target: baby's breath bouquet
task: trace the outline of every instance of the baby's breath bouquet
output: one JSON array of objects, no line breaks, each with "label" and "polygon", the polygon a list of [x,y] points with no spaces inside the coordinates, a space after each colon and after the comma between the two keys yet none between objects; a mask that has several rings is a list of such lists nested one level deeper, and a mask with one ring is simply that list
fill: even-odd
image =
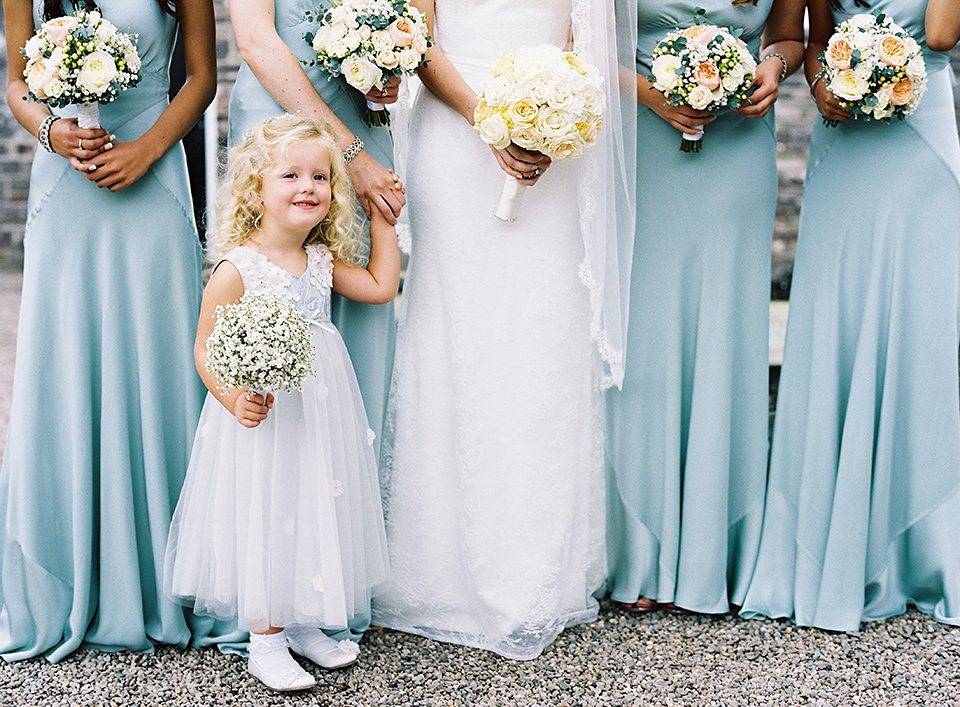
[{"label": "baby's breath bouquet", "polygon": [[292,306],[275,297],[264,295],[244,294],[238,303],[218,306],[214,328],[206,343],[207,352],[206,369],[215,375],[223,388],[242,388],[252,392],[263,393],[282,390],[288,392],[300,388],[304,379],[313,372],[315,355],[308,323]]},{"label": "baby's breath bouquet", "polygon": [[[818,57],[823,65],[819,74],[825,85],[840,101],[844,109],[867,120],[890,120],[893,116],[903,120],[914,111],[926,89],[926,69],[920,46],[911,35],[885,15],[858,14],[841,23],[828,41],[827,50]],[[824,119],[825,124],[836,126],[836,122]]]},{"label": "baby's breath bouquet", "polygon": [[[330,8],[321,14],[307,13],[308,20],[321,23],[315,33],[306,33],[305,38],[316,54],[316,58],[307,64],[320,66],[333,77],[343,75],[348,84],[365,94],[375,87],[383,88],[391,76],[411,75],[423,63],[425,51],[433,43],[428,35],[424,15],[403,0],[334,0]],[[364,121],[371,126],[389,125],[389,116],[383,104],[368,102]]]},{"label": "baby's breath bouquet", "polygon": [[[688,28],[672,31],[657,43],[652,53],[652,86],[662,92],[670,104],[675,106],[688,105],[696,109],[710,111],[726,106],[735,108],[747,101],[749,88],[755,76],[757,63],[744,42],[725,28],[699,23],[703,10],[697,10],[696,24]],[[692,135],[683,133],[679,150],[696,153],[700,151],[702,134]]]},{"label": "baby's breath bouquet", "polygon": [[140,80],[141,61],[135,47],[136,35],[122,33],[96,10],[79,9],[73,14],[49,20],[42,25],[21,50],[27,62],[24,74],[31,98],[54,107],[61,107],[71,104],[79,104],[78,125],[85,128],[99,128],[99,104],[113,102],[122,90],[135,86]]},{"label": "baby's breath bouquet", "polygon": [[[543,153],[553,159],[581,157],[584,147],[595,144],[603,123],[605,97],[599,70],[573,52],[566,52],[552,45],[542,45],[505,49],[498,57],[489,76],[483,81],[474,115],[474,126],[483,141],[499,149],[507,147],[511,142],[522,148]],[[512,221],[516,218],[524,184],[507,175],[495,215],[502,220]]]}]

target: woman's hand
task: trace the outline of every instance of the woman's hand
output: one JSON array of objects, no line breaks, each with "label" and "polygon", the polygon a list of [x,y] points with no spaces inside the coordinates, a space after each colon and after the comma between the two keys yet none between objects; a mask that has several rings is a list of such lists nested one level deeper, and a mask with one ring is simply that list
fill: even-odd
[{"label": "woman's hand", "polygon": [[637,80],[637,102],[646,106],[677,130],[686,134],[697,135],[703,132],[702,127],[715,119],[711,112],[695,109],[687,105],[674,106],[668,103],[663,93],[653,87],[647,79],[638,75]]},{"label": "woman's hand", "polygon": [[79,171],[87,174],[92,166],[82,161],[95,157],[103,152],[112,148],[112,140],[116,138],[102,129],[86,129],[78,127],[76,119],[60,119],[53,122],[50,126],[50,144],[56,153],[68,159],[73,167]]},{"label": "woman's hand", "polygon": [[816,82],[811,90],[818,109],[825,120],[841,122],[852,117],[852,114],[843,108],[839,100],[825,85],[824,80],[821,79]]},{"label": "woman's hand", "polygon": [[257,427],[267,416],[269,409],[273,407],[274,397],[273,393],[268,393],[265,400],[263,395],[241,392],[235,399],[233,407],[233,413],[240,424],[248,428]]},{"label": "woman's hand", "polygon": [[780,78],[783,65],[779,58],[771,55],[759,63],[757,67],[755,77],[749,88],[755,89],[746,103],[736,109],[741,116],[752,118],[763,118],[773,106],[778,97]]},{"label": "woman's hand", "polygon": [[406,200],[403,190],[394,189],[395,183],[392,171],[385,168],[373,159],[364,149],[349,163],[348,168],[353,186],[362,207],[369,219],[374,208],[379,210],[389,224],[395,225]]},{"label": "woman's hand", "polygon": [[391,76],[386,85],[382,90],[375,87],[365,94],[365,99],[370,102],[384,104],[391,104],[397,101],[399,93],[399,88],[401,81],[401,77],[395,76]]},{"label": "woman's hand", "polygon": [[530,186],[536,183],[550,165],[552,160],[541,152],[526,150],[512,143],[505,148],[501,149],[490,147],[502,170],[509,175],[521,181],[525,186]]},{"label": "woman's hand", "polygon": [[157,158],[149,154],[148,150],[140,140],[113,143],[113,148],[81,163],[88,166],[85,171],[87,178],[101,188],[106,188],[113,192],[126,188],[141,178]]}]

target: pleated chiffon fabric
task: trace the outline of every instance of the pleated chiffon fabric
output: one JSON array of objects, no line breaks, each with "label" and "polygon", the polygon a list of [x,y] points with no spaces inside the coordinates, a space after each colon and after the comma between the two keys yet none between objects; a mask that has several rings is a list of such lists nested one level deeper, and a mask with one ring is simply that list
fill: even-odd
[{"label": "pleated chiffon fabric", "polygon": [[[43,655],[56,662],[82,646],[111,650],[150,651],[155,643],[186,645],[193,638],[198,645],[228,637],[229,628],[196,618],[161,593],[165,538],[181,486],[204,391],[192,359],[200,297],[200,250],[189,197],[183,151],[178,144],[157,161],[138,182],[116,193],[96,187],[60,156],[39,150],[33,163],[24,246],[24,276],[11,418],[0,483],[0,653],[7,661]],[[101,109],[101,124],[121,141],[136,139],[153,124],[167,104],[168,68],[175,31],[174,19],[160,13],[155,1],[101,1],[104,16],[126,32],[136,32],[144,71],[140,84]]]},{"label": "pleated chiffon fabric", "polygon": [[[925,51],[929,86],[915,113],[902,122],[845,121],[835,128],[815,125],[805,189],[771,456],[769,489],[758,564],[742,612],[748,616],[788,617],[801,625],[855,632],[863,622],[901,614],[910,604],[941,621],[960,625],[960,397],[957,390],[960,305],[960,155],[947,55]],[[894,0],[871,4],[871,12],[884,12],[923,43],[925,1]],[[847,1],[837,23],[859,10]]]},{"label": "pleated chiffon fabric", "polygon": [[[702,613],[722,613],[742,600],[755,561],[763,509],[768,423],[768,312],[771,246],[777,183],[773,113],[757,121],[726,110],[705,126],[702,151],[694,155],[678,151],[682,134],[644,105],[638,111],[637,221],[623,390],[607,394],[608,535],[609,589],[614,600],[631,604],[641,596]],[[744,30],[741,37],[756,54],[771,1],[735,8],[727,1],[692,3],[639,1],[637,72],[649,76],[652,49],[672,29],[693,25],[695,6],[703,5],[708,23]]]}]

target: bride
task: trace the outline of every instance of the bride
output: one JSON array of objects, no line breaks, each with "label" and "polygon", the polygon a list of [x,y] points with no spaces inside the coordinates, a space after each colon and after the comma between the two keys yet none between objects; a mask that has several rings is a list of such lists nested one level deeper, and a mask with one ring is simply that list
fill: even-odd
[{"label": "bride", "polygon": [[[594,620],[598,609],[594,594],[605,580],[603,447],[599,390],[622,379],[622,288],[630,281],[618,254],[631,245],[617,242],[617,211],[630,234],[633,216],[625,196],[634,188],[622,166],[634,163],[630,154],[615,169],[609,156],[629,152],[619,114],[621,101],[609,99],[602,143],[588,149],[582,159],[558,161],[512,146],[491,152],[472,128],[477,89],[503,48],[547,43],[575,50],[602,69],[608,89],[617,82],[612,0],[414,0],[427,17],[435,42],[419,75],[426,89],[418,93],[409,115],[409,161],[398,168],[407,180],[412,246],[404,289],[398,345],[381,461],[392,578],[374,604],[373,621],[382,626],[490,650],[513,659],[534,659],[565,627]],[[499,222],[493,214],[506,173],[530,186],[516,222]],[[627,48],[625,65],[634,66]]]}]

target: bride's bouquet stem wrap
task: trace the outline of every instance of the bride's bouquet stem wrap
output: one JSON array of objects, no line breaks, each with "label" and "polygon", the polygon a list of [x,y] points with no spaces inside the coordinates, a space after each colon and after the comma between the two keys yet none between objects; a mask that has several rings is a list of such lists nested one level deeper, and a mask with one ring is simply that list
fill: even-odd
[{"label": "bride's bouquet stem wrap", "polygon": [[[704,11],[698,10],[695,24],[689,28],[672,31],[659,41],[652,52],[652,76],[648,77],[654,88],[662,92],[668,103],[675,106],[686,105],[698,110],[713,111],[725,106],[737,108],[748,100],[747,93],[755,76],[757,64],[746,44],[727,29],[699,22]],[[682,133],[679,151],[696,154],[701,151],[703,133],[696,135]]]},{"label": "bride's bouquet stem wrap", "polygon": [[[839,100],[844,109],[865,120],[883,120],[889,122],[893,116],[903,120],[915,110],[926,88],[927,75],[921,48],[911,35],[881,12],[877,17],[867,14],[858,14],[841,23],[830,38],[825,52],[818,57],[823,67],[818,74],[824,84]],[[835,127],[839,121],[824,119],[824,125]]]},{"label": "bride's bouquet stem wrap", "polygon": [[498,204],[495,210],[494,214],[499,220],[510,222],[516,220],[523,195],[528,187],[519,180],[511,176],[506,176]]},{"label": "bride's bouquet stem wrap", "polygon": [[113,102],[123,90],[136,86],[140,79],[141,61],[135,47],[136,35],[119,32],[117,27],[102,17],[98,11],[77,10],[75,14],[56,18],[44,23],[20,50],[27,62],[24,74],[29,91],[27,97],[54,107],[78,104],[78,125],[83,128],[99,128],[99,104]]},{"label": "bride's bouquet stem wrap", "polygon": [[[375,88],[383,89],[391,77],[411,75],[424,63],[424,56],[432,41],[428,34],[424,15],[403,0],[335,0],[329,8],[321,13],[307,12],[307,20],[320,23],[317,30],[306,34],[304,38],[311,46],[316,55],[314,59],[304,64],[319,66],[332,77],[343,76],[348,84],[364,94]],[[371,127],[390,125],[390,117],[383,104],[367,101],[364,117],[366,124]]]},{"label": "bride's bouquet stem wrap", "polygon": [[[484,80],[474,114],[474,126],[483,141],[499,149],[505,148],[512,143],[524,149],[545,154],[552,159],[575,158],[582,156],[583,148],[596,142],[603,123],[605,98],[600,70],[579,57],[575,52],[565,52],[551,44],[504,50],[498,57],[489,76]],[[503,220],[514,220],[523,190],[513,177],[507,177],[495,215]],[[501,214],[512,214],[513,218],[504,218]]]}]

